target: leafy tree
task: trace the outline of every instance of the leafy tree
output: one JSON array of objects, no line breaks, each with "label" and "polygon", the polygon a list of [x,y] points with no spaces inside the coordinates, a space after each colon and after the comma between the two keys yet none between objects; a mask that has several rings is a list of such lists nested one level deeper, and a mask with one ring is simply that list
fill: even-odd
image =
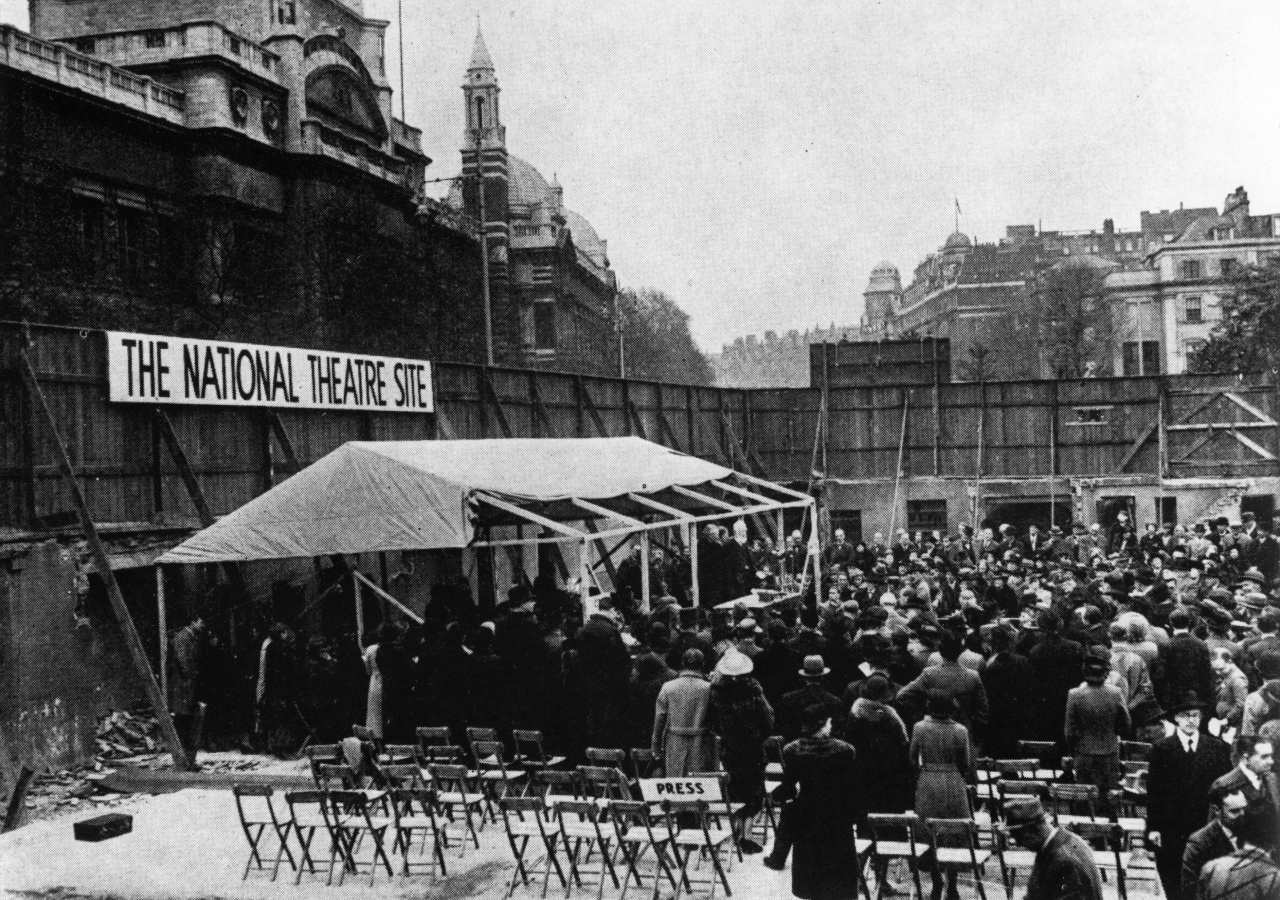
[{"label": "leafy tree", "polygon": [[1266,266],[1249,266],[1230,278],[1229,288],[1221,298],[1221,319],[1214,328],[1207,343],[1191,354],[1188,362],[1190,371],[1194,373],[1263,371],[1280,367],[1280,263],[1273,259]]},{"label": "leafy tree", "polygon": [[618,291],[615,328],[620,324],[625,358],[625,375],[632,378],[669,381],[698,385],[710,385],[714,380],[711,366],[696,344],[689,330],[689,316],[664,292],[652,288],[626,289]]},{"label": "leafy tree", "polygon": [[1043,376],[1065,379],[1083,378],[1094,369],[1106,370],[1112,353],[1112,316],[1104,298],[1103,283],[1106,273],[1104,269],[1083,262],[1052,267],[1039,275],[1024,314],[1025,323],[1028,327],[1023,333],[1037,341],[1040,350],[1041,372]]}]

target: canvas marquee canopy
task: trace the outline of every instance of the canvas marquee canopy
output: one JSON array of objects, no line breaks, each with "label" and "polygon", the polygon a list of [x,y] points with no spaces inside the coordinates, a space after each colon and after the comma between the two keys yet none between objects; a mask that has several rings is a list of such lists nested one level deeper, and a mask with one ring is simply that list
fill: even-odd
[{"label": "canvas marquee canopy", "polygon": [[[605,535],[809,506],[809,496],[638,438],[627,438],[350,442],[186,540],[156,560],[161,564],[198,564],[321,556],[395,550],[428,550],[505,543],[528,543],[530,538],[491,542],[492,529],[513,525],[532,526],[548,540],[593,540]],[[582,531],[570,523],[601,520],[617,523],[611,528]]]}]

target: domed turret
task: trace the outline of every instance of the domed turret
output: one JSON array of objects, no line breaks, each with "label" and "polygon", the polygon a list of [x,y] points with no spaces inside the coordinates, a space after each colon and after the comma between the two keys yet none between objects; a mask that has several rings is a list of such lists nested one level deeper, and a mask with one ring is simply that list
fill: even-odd
[{"label": "domed turret", "polygon": [[943,247],[943,252],[947,252],[966,251],[972,248],[972,243],[969,237],[963,233],[957,230],[948,237]]},{"label": "domed turret", "polygon": [[881,292],[901,293],[901,282],[899,270],[890,261],[881,261],[872,269],[869,282],[863,294]]},{"label": "domed turret", "polygon": [[899,270],[890,261],[881,261],[872,270],[867,287],[864,292],[864,313],[861,324],[863,331],[882,336],[889,334],[893,329],[893,322],[896,308],[901,305],[902,291]]}]

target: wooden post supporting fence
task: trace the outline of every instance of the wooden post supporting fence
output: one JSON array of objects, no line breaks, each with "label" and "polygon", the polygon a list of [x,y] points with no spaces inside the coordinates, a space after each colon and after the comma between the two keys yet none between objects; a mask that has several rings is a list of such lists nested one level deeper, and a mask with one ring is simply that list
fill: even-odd
[{"label": "wooden post supporting fence", "polygon": [[187,771],[191,766],[173,723],[165,697],[152,671],[139,635],[110,566],[110,561],[95,524],[46,398],[38,383],[35,371],[24,347],[20,354],[22,376],[33,405],[41,411],[52,436],[60,469],[70,491],[82,529],[91,549],[93,558],[124,636],[125,642],[148,699],[157,718],[163,739],[172,754],[175,768]]}]

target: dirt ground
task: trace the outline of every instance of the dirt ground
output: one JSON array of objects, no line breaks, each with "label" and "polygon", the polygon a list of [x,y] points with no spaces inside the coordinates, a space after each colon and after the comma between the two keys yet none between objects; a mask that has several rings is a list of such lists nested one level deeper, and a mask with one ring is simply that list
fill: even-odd
[{"label": "dirt ground", "polygon": [[[0,837],[0,891],[19,897],[178,900],[189,898],[219,898],[251,900],[311,897],[331,891],[358,898],[430,897],[434,900],[501,899],[514,869],[512,854],[501,825],[488,825],[480,834],[480,850],[470,849],[461,857],[456,843],[447,853],[448,876],[433,883],[424,869],[405,881],[379,872],[371,889],[366,868],[358,877],[348,876],[343,887],[325,887],[326,837],[316,837],[321,873],[303,873],[301,886],[295,886],[287,864],[274,884],[267,873],[253,871],[242,881],[248,846],[238,822],[232,793],[228,790],[189,789],[166,794],[123,798],[116,809],[134,816],[132,833],[99,843],[76,842],[72,834],[73,822],[101,813],[97,808],[72,809]],[[774,872],[761,865],[759,856],[748,856],[743,862],[734,861],[728,875],[736,900],[762,900],[790,896],[790,871]],[[984,882],[989,900],[1003,900],[1005,893],[993,863]],[[1129,885],[1131,900],[1147,900],[1156,896],[1150,882]],[[517,887],[516,899],[542,897],[541,880],[529,888]],[[632,886],[628,895],[640,900],[652,895],[647,878],[643,889]],[[960,885],[964,900],[978,896],[969,879]],[[371,858],[371,843],[361,846],[361,859]],[[605,896],[617,897],[620,893],[606,881]],[[574,893],[595,895],[594,882]],[[1117,896],[1114,881],[1106,885],[1108,898]],[[562,891],[553,874],[550,893]],[[1025,876],[1015,895],[1020,897],[1025,889]],[[275,844],[269,840],[270,858],[274,858]],[[924,875],[924,890],[929,891],[929,879]],[[595,861],[586,870],[597,873]],[[697,875],[707,875],[705,864]]]}]

